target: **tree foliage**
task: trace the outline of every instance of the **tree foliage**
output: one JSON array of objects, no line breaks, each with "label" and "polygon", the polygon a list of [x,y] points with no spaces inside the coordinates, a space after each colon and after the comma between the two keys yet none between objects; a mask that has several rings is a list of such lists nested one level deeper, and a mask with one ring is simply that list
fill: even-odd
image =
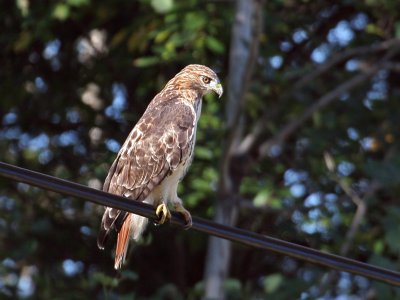
[{"label": "tree foliage", "polygon": [[[207,96],[199,126],[194,163],[180,187],[180,195],[193,215],[211,219],[220,198],[221,167],[228,156],[237,192],[229,198],[238,210],[237,226],[392,269],[399,269],[400,239],[400,208],[397,195],[400,187],[399,128],[400,18],[397,1],[383,0],[329,2],[292,0],[253,1],[260,3],[262,20],[256,33],[257,49],[253,71],[243,81],[247,85],[237,127],[226,127],[226,101]],[[231,40],[236,7],[234,1],[166,0],[110,1],[69,0],[36,2],[20,0],[0,3],[0,152],[2,161],[99,188],[121,144],[152,98],[175,73],[188,63],[203,63],[217,70],[225,87],[229,82]],[[6,180],[0,180],[0,299],[84,299],[95,296],[100,299],[200,299],[204,293],[204,270],[206,263],[207,237],[192,231],[185,232],[169,226],[150,226],[143,240],[131,249],[126,267],[119,274],[112,269],[112,242],[104,252],[98,251],[95,240],[103,208],[96,205]],[[271,253],[233,245],[228,276],[224,280],[223,288],[227,299],[297,299],[353,297],[361,299],[400,299],[400,289],[355,276],[334,272]],[[233,133],[237,142],[228,154],[222,142]]]}]

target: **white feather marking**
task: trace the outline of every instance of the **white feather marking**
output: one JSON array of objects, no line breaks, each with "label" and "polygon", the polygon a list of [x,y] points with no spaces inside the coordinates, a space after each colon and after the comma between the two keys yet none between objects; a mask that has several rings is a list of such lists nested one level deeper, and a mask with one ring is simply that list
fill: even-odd
[{"label": "white feather marking", "polygon": [[[130,141],[132,146],[127,150],[128,157],[129,156],[131,156],[132,152],[135,148],[135,145],[139,139],[143,136],[143,132],[139,129],[138,128],[138,124],[137,124],[130,133],[123,146],[121,147],[123,148],[127,147],[127,146]],[[132,138],[135,133],[136,135],[134,139],[132,139]]]},{"label": "white feather marking", "polygon": [[[131,221],[131,236],[135,241],[139,240],[139,239],[146,228],[148,223],[148,219],[144,217],[134,214],[132,214]],[[154,200],[152,192],[143,202],[153,205]]]}]

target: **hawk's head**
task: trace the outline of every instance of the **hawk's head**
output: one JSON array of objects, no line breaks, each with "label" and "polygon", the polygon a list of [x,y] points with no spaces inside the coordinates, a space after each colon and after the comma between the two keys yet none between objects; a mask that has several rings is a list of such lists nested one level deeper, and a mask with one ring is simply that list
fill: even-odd
[{"label": "hawk's head", "polygon": [[197,90],[203,95],[208,92],[213,91],[217,93],[221,97],[223,93],[223,89],[218,77],[214,71],[204,65],[192,64],[187,66],[176,75],[171,81],[176,88],[181,89],[192,89]]}]

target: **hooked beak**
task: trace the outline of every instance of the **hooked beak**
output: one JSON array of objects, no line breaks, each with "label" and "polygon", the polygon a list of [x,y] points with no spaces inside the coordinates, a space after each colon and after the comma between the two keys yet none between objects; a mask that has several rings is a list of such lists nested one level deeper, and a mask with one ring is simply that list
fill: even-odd
[{"label": "hooked beak", "polygon": [[223,93],[223,90],[222,85],[218,82],[217,81],[213,87],[212,86],[213,91],[215,91],[218,95],[220,99]]}]

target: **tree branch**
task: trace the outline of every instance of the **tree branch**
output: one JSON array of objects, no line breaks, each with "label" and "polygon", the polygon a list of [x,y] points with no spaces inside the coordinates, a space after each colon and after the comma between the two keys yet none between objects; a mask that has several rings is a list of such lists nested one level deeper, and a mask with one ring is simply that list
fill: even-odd
[{"label": "tree branch", "polygon": [[[341,188],[357,207],[350,226],[347,232],[343,243],[340,249],[339,254],[343,256],[347,256],[354,240],[355,236],[358,231],[362,221],[367,212],[367,208],[366,199],[372,196],[377,190],[381,188],[381,184],[377,181],[373,180],[361,198],[358,193],[351,188],[347,182],[336,174],[336,166],[333,157],[328,152],[324,152],[324,160],[332,178],[338,183]],[[323,277],[319,285],[319,295],[323,295],[328,288],[328,284],[333,284],[337,278],[338,272],[331,270],[327,275]],[[388,150],[383,161],[386,161],[395,155],[395,150],[393,146],[392,148]]]},{"label": "tree branch", "polygon": [[327,152],[324,152],[324,157],[325,163],[333,179],[338,183],[341,188],[357,207],[356,211],[353,217],[352,222],[346,234],[345,239],[340,249],[340,255],[346,256],[349,251],[362,220],[367,212],[367,207],[365,201],[365,199],[372,195],[380,188],[380,184],[374,180],[362,198],[353,190],[345,180],[337,175],[335,171],[336,168],[333,157]]},{"label": "tree branch", "polygon": [[360,56],[382,51],[386,50],[395,46],[400,46],[400,39],[396,38],[392,39],[386,40],[381,43],[349,49],[337,54],[330,59],[325,63],[317,67],[314,71],[303,77],[299,81],[294,84],[294,89],[297,90],[303,87],[307,84],[323,74],[329,70],[334,66],[347,60],[355,56]]},{"label": "tree branch", "polygon": [[355,76],[350,80],[346,81],[331,91],[319,98],[318,100],[295,119],[287,124],[280,130],[276,136],[268,140],[261,144],[259,148],[259,152],[260,158],[265,157],[269,152],[272,146],[281,144],[285,140],[292,134],[306,121],[311,118],[313,114],[326,106],[344,94],[348,92],[364,82],[369,78],[373,76],[380,69],[376,66],[365,72]]},{"label": "tree branch", "polygon": [[[380,69],[390,69],[394,71],[398,71],[398,64],[394,64],[387,62],[392,56],[398,52],[400,45],[400,39],[395,38],[385,41],[379,44],[351,49],[343,52],[335,56],[326,63],[318,68],[308,76],[309,80],[302,79],[301,82],[295,84],[296,87],[283,95],[280,101],[293,97],[294,92],[311,80],[327,71],[335,65],[347,59],[356,55],[363,55],[379,51],[388,50],[383,59],[373,67],[362,68],[363,73],[354,78],[352,83],[346,82],[327,94],[318,99],[316,103],[321,102],[321,105],[316,104],[312,106],[301,116],[301,120],[298,119],[288,124],[279,132],[277,137],[270,139],[263,143],[263,148],[260,154],[265,155],[265,151],[269,151],[271,146],[283,141],[286,138],[314,113],[334,100],[342,94],[349,91],[363,81],[371,77]],[[262,133],[265,132],[266,120],[270,120],[272,116],[278,114],[278,109],[271,112],[266,110],[262,117],[254,126],[252,131],[243,138],[236,151],[238,155],[245,155],[254,149]]]}]

